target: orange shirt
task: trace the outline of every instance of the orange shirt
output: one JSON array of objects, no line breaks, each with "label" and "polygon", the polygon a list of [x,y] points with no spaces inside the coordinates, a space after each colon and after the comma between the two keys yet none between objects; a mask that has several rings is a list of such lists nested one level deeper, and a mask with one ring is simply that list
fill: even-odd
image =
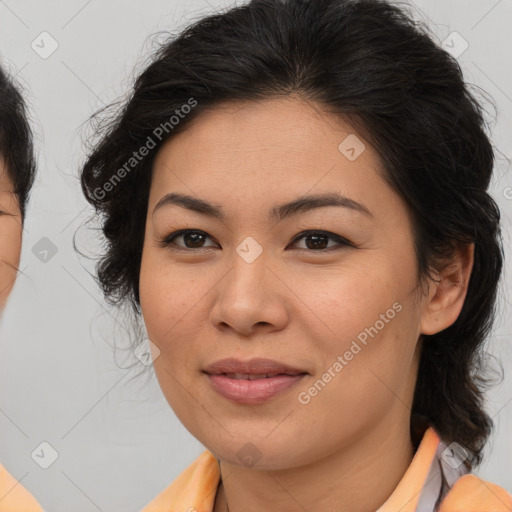
[{"label": "orange shirt", "polygon": [[0,463],[0,512],[44,512],[36,500],[5,468]]},{"label": "orange shirt", "polygon": [[[431,426],[426,431],[409,467],[391,495],[376,512],[512,512],[512,495],[501,487],[483,480],[472,474],[465,474],[464,465],[455,468],[450,466],[450,460],[443,456],[447,448]],[[208,449],[197,458],[160,494],[144,508],[141,512],[211,512],[220,480],[220,472],[218,461]],[[0,512],[44,512],[33,496],[0,465]],[[449,483],[446,489],[442,484],[443,478]],[[441,501],[441,507],[435,508],[437,499]]]},{"label": "orange shirt", "polygon": [[[441,505],[437,512],[512,512],[512,495],[497,485],[484,481],[472,474],[467,474],[464,465],[454,468],[446,452],[447,446],[442,442],[434,429],[430,426],[426,431],[410,465],[392,494],[376,512],[434,512],[437,499],[442,499]],[[144,508],[141,512],[212,512],[217,490],[220,480],[220,471],[218,461],[209,450],[205,451],[185,469],[169,486]],[[443,475],[448,482],[448,488],[442,486]]]}]

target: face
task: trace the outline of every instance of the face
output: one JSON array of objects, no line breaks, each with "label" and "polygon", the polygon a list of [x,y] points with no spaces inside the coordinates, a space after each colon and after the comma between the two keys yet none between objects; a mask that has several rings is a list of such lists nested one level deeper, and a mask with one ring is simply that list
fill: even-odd
[{"label": "face", "polygon": [[[283,468],[304,465],[346,447],[369,432],[390,429],[397,421],[408,425],[412,399],[418,363],[418,338],[421,332],[422,302],[415,293],[417,274],[410,219],[404,202],[382,179],[380,158],[365,139],[341,121],[321,111],[320,107],[291,97],[241,105],[227,104],[205,113],[161,148],[154,162],[140,275],[140,303],[149,338],[154,343],[155,371],[166,399],[186,428],[220,459],[242,465],[243,450],[256,453],[260,468]],[[300,378],[282,377],[288,387],[264,399],[236,400],[219,393],[212,385],[214,379],[202,370],[223,357],[246,361],[253,358],[268,358],[305,372]],[[338,204],[283,209],[280,216],[269,216],[270,211],[307,195],[337,194],[346,198]],[[223,219],[176,204],[167,194],[183,194],[209,203],[222,210]]]},{"label": "face", "polygon": [[20,257],[21,248],[22,226],[21,212],[17,198],[15,194],[12,182],[8,175],[4,162],[0,158],[0,309],[4,308],[9,294],[12,289],[16,278]]}]

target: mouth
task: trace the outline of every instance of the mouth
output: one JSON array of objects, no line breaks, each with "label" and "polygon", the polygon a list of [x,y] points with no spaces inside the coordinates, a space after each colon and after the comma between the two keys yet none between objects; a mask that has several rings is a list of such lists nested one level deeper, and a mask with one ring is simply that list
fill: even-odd
[{"label": "mouth", "polygon": [[295,376],[300,374],[309,373],[306,371],[275,360],[260,358],[255,358],[245,361],[232,358],[218,360],[201,370],[208,374],[215,375],[223,374],[237,380],[244,379],[254,380],[278,376],[279,375],[290,375]]},{"label": "mouth", "polygon": [[308,372],[302,372],[298,373],[263,373],[259,374],[255,373],[228,373],[210,374],[213,375],[222,375],[228,378],[236,380],[258,380],[272,378],[280,376],[289,376],[306,375]]},{"label": "mouth", "polygon": [[233,403],[240,404],[253,405],[262,404],[281,394],[295,386],[308,374],[305,371],[297,374],[250,374],[232,373],[206,374],[212,389],[219,395]]},{"label": "mouth", "polygon": [[231,358],[216,361],[203,369],[213,390],[221,396],[236,404],[261,404],[294,386],[310,373],[306,371],[274,360],[259,358],[243,361]]}]

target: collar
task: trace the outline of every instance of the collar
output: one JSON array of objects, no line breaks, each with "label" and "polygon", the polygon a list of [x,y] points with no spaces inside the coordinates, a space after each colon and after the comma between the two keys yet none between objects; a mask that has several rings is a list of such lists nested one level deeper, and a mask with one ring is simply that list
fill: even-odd
[{"label": "collar", "polygon": [[464,454],[459,452],[462,448],[457,443],[453,443],[448,446],[442,441],[434,428],[430,426],[426,429],[421,442],[408,468],[392,494],[376,512],[436,512],[442,500],[460,477],[468,473],[467,467],[463,464]]},{"label": "collar", "polygon": [[[428,426],[410,464],[399,483],[391,495],[376,512],[433,512],[437,506],[444,488],[445,471],[448,475],[448,483],[450,487],[457,478],[466,471],[463,463],[454,471],[450,471],[453,466],[445,455],[447,448],[433,427]],[[199,512],[212,512],[221,475],[218,461],[209,450],[205,450],[159,495],[141,512],[161,512],[167,510],[182,512],[195,509]]]}]

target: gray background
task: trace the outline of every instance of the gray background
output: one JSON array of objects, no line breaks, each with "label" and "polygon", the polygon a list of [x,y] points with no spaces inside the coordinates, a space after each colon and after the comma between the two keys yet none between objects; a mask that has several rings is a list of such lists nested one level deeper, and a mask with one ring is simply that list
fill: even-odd
[{"label": "gray background", "polygon": [[[75,253],[71,242],[76,231],[80,245],[94,251],[99,245],[92,232],[81,227],[90,215],[79,189],[76,170],[83,157],[83,124],[92,112],[127,92],[135,71],[140,71],[158,36],[149,37],[161,30],[177,31],[194,19],[235,3],[227,1],[203,0],[180,2],[176,0],[110,0],[26,1],[0,0],[0,54],[3,62],[25,87],[35,130],[40,171],[29,208],[19,277],[1,324],[0,392],[0,460],[37,498],[47,511],[138,511],[160,492],[204,449],[181,425],[160,392],[156,377],[130,380],[126,352],[113,350],[112,344],[123,340],[122,319],[105,306],[91,275],[93,264]],[[480,86],[496,101],[498,116],[489,108],[497,160],[492,192],[502,211],[506,255],[511,258],[512,187],[511,171],[512,149],[512,0],[418,0],[413,3],[417,17],[427,22],[440,43],[445,40],[457,51],[464,42],[451,34],[455,31],[470,45],[458,58],[467,81]],[[486,449],[487,460],[476,473],[512,491],[512,378],[510,264],[508,260],[500,296],[500,310],[488,349],[504,364],[505,380],[488,395],[488,408],[496,423],[496,430]],[[40,468],[30,455],[44,440],[58,451],[58,459],[47,469]],[[33,41],[48,52],[54,42],[40,33],[49,32],[59,48],[45,59],[31,47]]]}]

